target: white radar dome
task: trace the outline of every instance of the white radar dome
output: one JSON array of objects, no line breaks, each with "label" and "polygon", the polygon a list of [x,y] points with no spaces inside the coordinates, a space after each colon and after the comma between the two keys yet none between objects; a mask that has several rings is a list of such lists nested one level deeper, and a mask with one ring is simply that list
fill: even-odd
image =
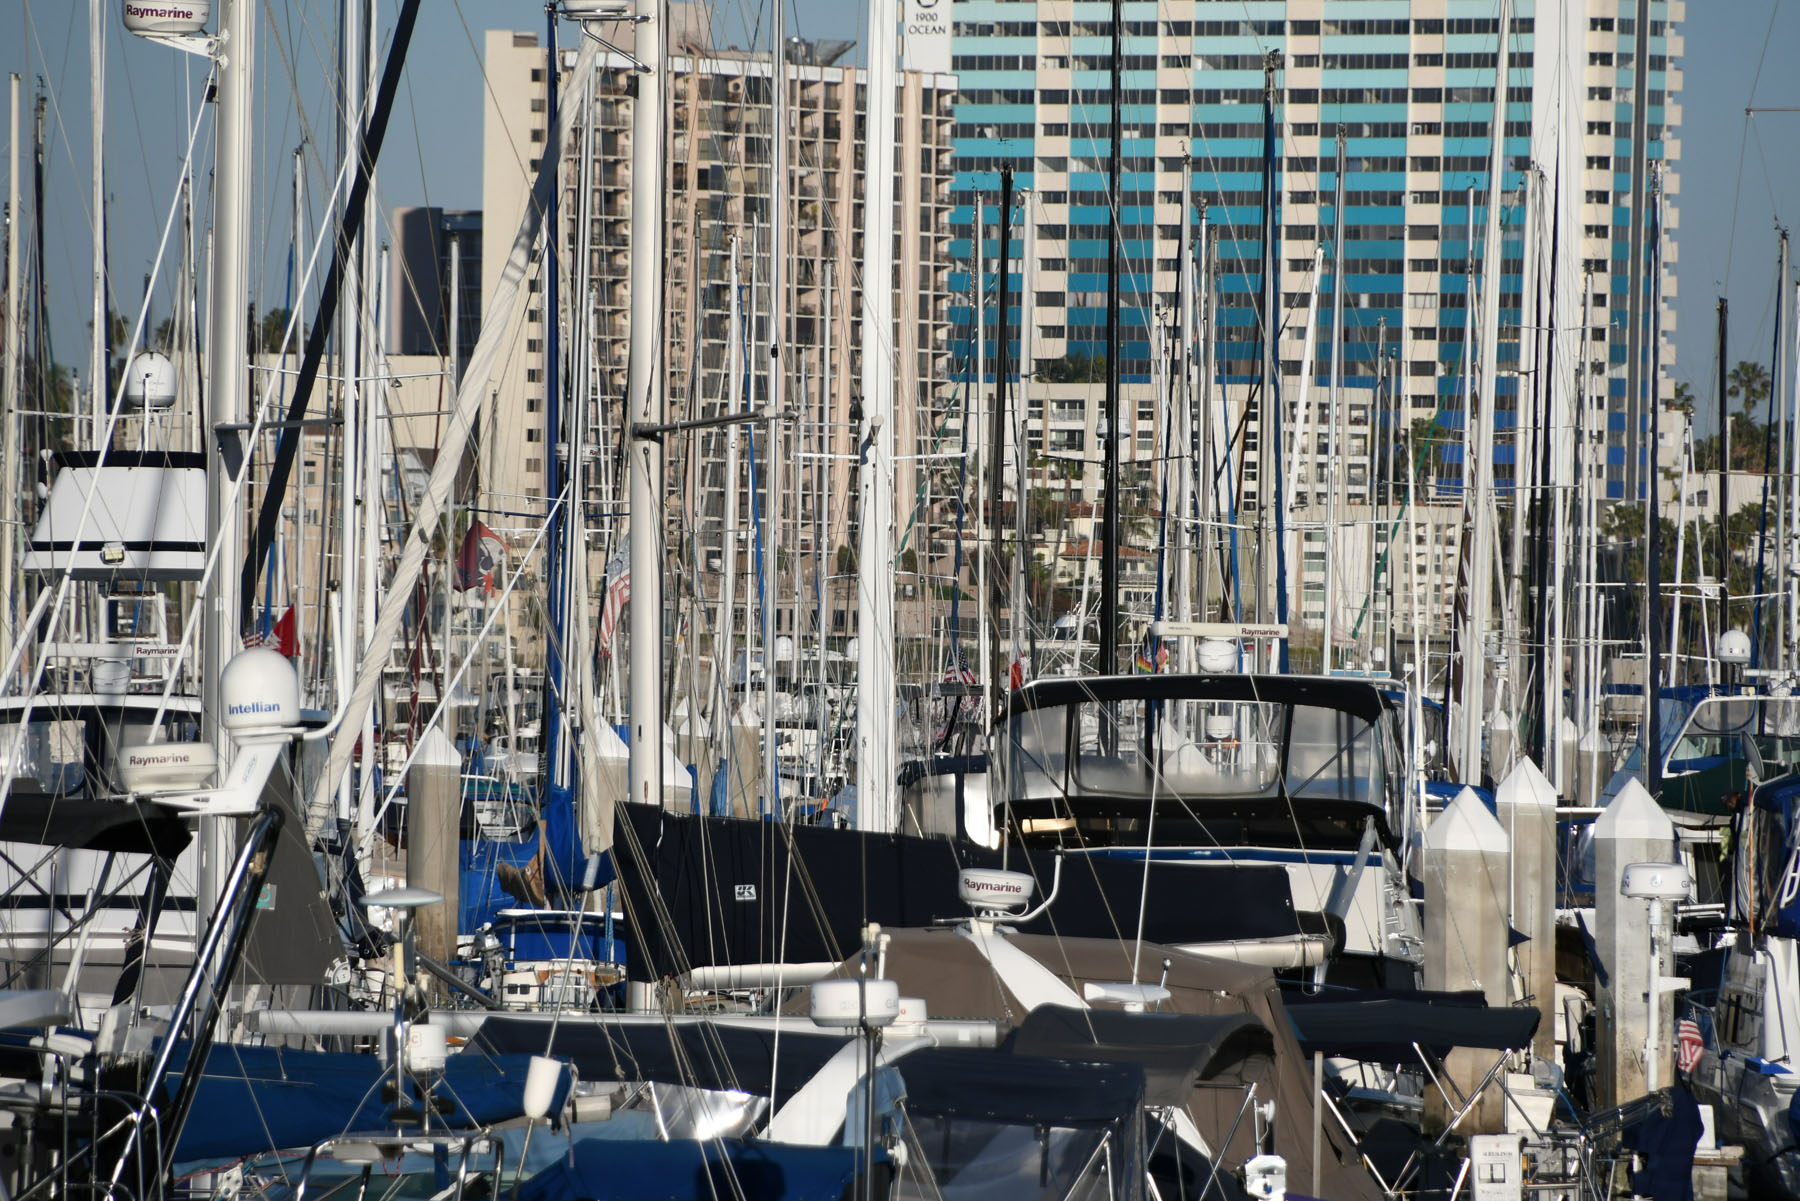
[{"label": "white radar dome", "polygon": [[810,1018],[816,1025],[835,1028],[884,1027],[893,1023],[900,1016],[901,1000],[898,982],[892,979],[877,978],[873,979],[834,979],[817,981],[810,988],[809,1004]]},{"label": "white radar dome", "polygon": [[1211,674],[1219,674],[1232,671],[1237,665],[1237,650],[1234,642],[1228,639],[1215,637],[1206,637],[1200,640],[1197,650],[1198,665],[1201,671]]},{"label": "white radar dome", "polygon": [[1717,647],[1717,658],[1721,663],[1731,665],[1742,665],[1748,663],[1751,656],[1751,639],[1743,630],[1734,628],[1726,631],[1719,636]]},{"label": "white radar dome", "polygon": [[193,34],[203,32],[210,18],[211,0],[123,0],[123,24],[128,31],[140,34]]},{"label": "white radar dome", "polygon": [[981,912],[1002,913],[1021,910],[1030,902],[1035,888],[1035,880],[1029,874],[990,868],[964,868],[959,874],[959,898]]},{"label": "white radar dome", "polygon": [[177,397],[177,372],[170,358],[156,352],[144,352],[135,356],[126,370],[124,402],[134,408],[158,410],[171,408]]},{"label": "white radar dome", "polygon": [[233,733],[272,730],[296,726],[300,719],[299,680],[292,661],[272,648],[259,647],[241,652],[227,664],[221,676],[220,695],[224,711],[220,719],[222,726]]}]

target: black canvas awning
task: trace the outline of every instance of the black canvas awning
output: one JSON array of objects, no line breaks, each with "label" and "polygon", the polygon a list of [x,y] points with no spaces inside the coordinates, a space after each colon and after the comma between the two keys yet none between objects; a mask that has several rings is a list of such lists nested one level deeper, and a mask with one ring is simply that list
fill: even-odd
[{"label": "black canvas awning", "polygon": [[1145,1074],[1146,1102],[1153,1105],[1185,1105],[1196,1082],[1240,1083],[1266,1077],[1274,1053],[1273,1038],[1261,1021],[1247,1013],[1211,1015],[1140,1013],[1042,1005],[1031,1011],[1007,1039],[1006,1047],[1018,1054],[1139,1065]]},{"label": "black canvas awning", "polygon": [[0,841],[16,842],[105,852],[153,854],[164,859],[174,859],[186,846],[192,836],[189,827],[175,811],[153,803],[118,800],[87,800],[15,791],[0,810]]},{"label": "black canvas awning", "polygon": [[1387,994],[1364,999],[1314,1000],[1297,996],[1288,998],[1288,1012],[1304,1051],[1371,1061],[1396,1062],[1415,1058],[1414,1044],[1441,1057],[1455,1047],[1500,1051],[1520,1049],[1529,1043],[1539,1025],[1540,1012],[1534,1007],[1489,1006],[1462,994]]},{"label": "black canvas awning", "polygon": [[1144,1096],[1145,1076],[1137,1064],[1085,1062],[964,1048],[929,1048],[904,1056],[896,1065],[906,1084],[906,1109],[916,1114],[1034,1125],[1088,1125],[1130,1119]]}]

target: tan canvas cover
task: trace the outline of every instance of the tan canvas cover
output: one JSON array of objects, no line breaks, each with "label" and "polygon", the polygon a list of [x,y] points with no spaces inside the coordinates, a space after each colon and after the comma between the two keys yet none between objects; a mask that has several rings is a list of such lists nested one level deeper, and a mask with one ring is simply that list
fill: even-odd
[{"label": "tan canvas cover", "polygon": [[[1308,1193],[1312,1184],[1312,1065],[1299,1047],[1271,971],[1261,967],[1195,956],[1166,947],[1144,944],[1139,979],[1152,984],[1162,979],[1164,959],[1170,963],[1165,984],[1173,994],[1163,1011],[1194,1014],[1249,1013],[1262,1021],[1274,1037],[1275,1067],[1272,1079],[1258,1084],[1258,1099],[1276,1101],[1275,1150],[1288,1161],[1288,1179],[1294,1192]],[[891,930],[884,974],[899,982],[902,995],[924,998],[931,1018],[1021,1019],[1028,1008],[1003,986],[991,967],[970,941],[948,928]],[[1017,935],[1010,940],[1080,994],[1084,982],[1128,982],[1132,973],[1132,944],[1091,939],[1062,939],[1041,935]],[[1321,1172],[1320,1195],[1337,1201],[1380,1201],[1382,1194],[1334,1117],[1327,1111],[1324,1126],[1325,1163]],[[1243,1104],[1241,1088],[1196,1088],[1188,1110],[1206,1141],[1217,1153]],[[1234,1169],[1254,1153],[1252,1119],[1247,1113],[1222,1157],[1225,1170]],[[846,961],[837,974],[857,975],[856,962]]]}]

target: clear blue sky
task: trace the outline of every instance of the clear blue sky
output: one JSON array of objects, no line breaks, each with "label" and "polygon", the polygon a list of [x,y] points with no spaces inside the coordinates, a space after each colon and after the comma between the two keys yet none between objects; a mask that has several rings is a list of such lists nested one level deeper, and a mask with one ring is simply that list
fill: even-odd
[{"label": "clear blue sky", "polygon": [[[1689,0],[1682,99],[1676,377],[1693,383],[1704,424],[1711,425],[1715,296],[1732,298],[1732,358],[1769,359],[1774,281],[1774,224],[1800,218],[1800,112],[1745,116],[1746,105],[1800,108],[1800,76],[1782,49],[1800,46],[1800,0]],[[478,207],[482,96],[478,48],[484,28],[543,29],[543,7],[539,0],[426,0],[381,169],[383,203]],[[80,0],[0,0],[0,71],[26,75],[27,107],[33,81],[41,77],[50,90],[47,261],[58,359],[84,363],[90,291],[88,5]],[[104,0],[109,46],[107,93],[111,260],[117,306],[134,315],[167,208],[203,70],[200,60],[130,38],[118,24],[118,0]],[[317,136],[312,183],[336,152],[329,91],[336,0],[277,0],[273,7],[297,89],[272,40],[265,38],[260,68],[268,97],[259,115],[262,207],[255,242],[271,249],[255,288],[271,306],[284,298],[291,151],[302,141],[302,112]],[[792,31],[807,38],[861,38],[865,8],[863,0],[789,0]],[[768,21],[770,0],[715,5],[722,42],[745,45]],[[159,288],[156,315],[167,315],[169,288]],[[389,24],[398,0],[377,0]]]},{"label": "clear blue sky", "polygon": [[1689,0],[1686,41],[1678,231],[1677,377],[1692,383],[1703,427],[1716,430],[1715,306],[1721,294],[1730,300],[1730,361],[1749,358],[1768,364],[1773,330],[1777,222],[1787,224],[1794,239],[1793,256],[1800,263],[1800,140],[1800,112],[1745,115],[1747,106],[1800,108],[1800,72],[1795,71],[1791,53],[1800,45],[1800,2],[1790,0]]}]

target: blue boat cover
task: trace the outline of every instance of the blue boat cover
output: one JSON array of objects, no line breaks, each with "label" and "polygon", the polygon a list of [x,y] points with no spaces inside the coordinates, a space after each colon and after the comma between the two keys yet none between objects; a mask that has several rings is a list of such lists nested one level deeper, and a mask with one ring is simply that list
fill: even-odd
[{"label": "blue boat cover", "polygon": [[[382,1085],[393,1077],[373,1056],[221,1044],[210,1049],[205,1072],[175,1154],[178,1163],[239,1157],[276,1150],[309,1147],[321,1140],[349,1132],[388,1129],[393,1102],[382,1099]],[[451,1056],[434,1094],[453,1103],[454,1109],[440,1119],[446,1127],[467,1128],[523,1116],[522,1097],[530,1056],[459,1054]],[[175,1072],[185,1071],[191,1045],[184,1040],[172,1059]],[[559,1111],[570,1083],[567,1073],[553,1109]]]},{"label": "blue boat cover", "polygon": [[[673,1141],[588,1139],[575,1143],[564,1160],[531,1178],[519,1189],[518,1201],[717,1201],[721,1198],[743,1197],[760,1201],[841,1201],[855,1181],[861,1152],[857,1148],[800,1146],[739,1140]],[[885,1162],[885,1155],[877,1151],[876,1162]]]}]

